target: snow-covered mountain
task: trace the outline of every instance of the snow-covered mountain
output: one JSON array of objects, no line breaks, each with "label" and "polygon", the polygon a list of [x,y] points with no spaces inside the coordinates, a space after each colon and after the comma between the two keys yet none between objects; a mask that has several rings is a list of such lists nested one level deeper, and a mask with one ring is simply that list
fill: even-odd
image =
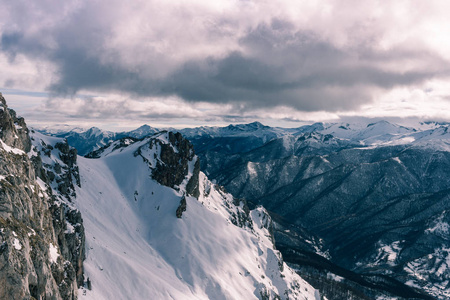
[{"label": "snow-covered mountain", "polygon": [[[179,130],[192,142],[200,160],[200,168],[209,178],[222,185],[235,197],[247,199],[252,207],[261,204],[268,208],[271,216],[275,219],[274,227],[275,243],[292,266],[326,295],[328,299],[341,299],[344,294],[349,299],[361,299],[383,297],[429,299],[446,299],[450,294],[447,280],[450,270],[448,259],[450,245],[447,237],[450,187],[447,173],[450,168],[450,137],[447,123],[422,123],[410,128],[382,121],[369,124],[317,123],[292,129],[274,128],[257,123],[216,127],[203,127]],[[124,137],[93,152],[89,156],[102,160],[144,140]]]},{"label": "snow-covered mountain", "polygon": [[[307,277],[324,269],[358,285],[369,286],[382,290],[396,290],[399,297],[431,299],[426,297],[401,292],[407,289],[399,283],[419,289],[439,299],[447,299],[450,294],[447,278],[450,274],[450,266],[447,262],[450,244],[447,238],[450,185],[448,177],[450,162],[448,124],[430,123],[409,128],[381,121],[371,124],[315,124],[303,127],[248,150],[229,153],[234,141],[232,137],[218,141],[217,137],[204,136],[192,140],[202,163],[202,170],[237,197],[244,198],[251,203],[264,205],[276,220],[275,241],[289,262],[309,264],[304,258],[316,260],[314,271],[300,266],[302,274]],[[324,272],[321,280],[311,277],[317,287],[328,288],[323,282],[331,278]],[[358,291],[370,296],[372,292],[357,286]],[[326,258],[329,262],[323,262],[321,257],[314,257],[311,252]],[[343,272],[339,267],[358,274]],[[373,284],[390,280],[381,285]],[[245,139],[239,139],[240,143],[245,143]]]},{"label": "snow-covered mountain", "polygon": [[[162,129],[155,128],[148,125],[144,125],[134,130],[126,132],[114,132],[102,130],[96,127],[92,127],[88,129],[76,128],[69,129],[65,126],[54,128],[41,128],[35,130],[44,134],[67,139],[68,143],[77,149],[79,154],[83,156],[102,147],[108,146],[112,142],[127,137],[131,137],[137,139],[141,139],[145,137],[161,131]],[[287,132],[296,132],[292,129],[276,128],[265,126],[258,122],[254,122],[249,124],[230,125],[226,127],[210,127],[206,126],[195,128],[188,128],[179,130],[171,128],[164,129],[175,132],[179,132],[189,139],[194,139],[205,136],[210,137],[214,137],[221,139],[229,137],[238,138],[253,138],[253,145],[262,145],[268,141],[282,136]],[[236,143],[239,151],[247,146]]]},{"label": "snow-covered mountain", "polygon": [[147,125],[144,125],[132,131],[124,132],[114,132],[102,130],[96,127],[92,127],[88,129],[78,128],[67,130],[63,127],[55,128],[48,128],[34,129],[43,134],[63,138],[67,140],[69,144],[77,149],[79,155],[83,156],[91,152],[107,145],[113,141],[126,137],[131,137],[139,139],[160,131]]},{"label": "snow-covered mountain", "polygon": [[190,142],[177,133],[161,132],[140,140],[127,138],[117,141],[97,152],[97,159],[80,157],[64,138],[52,137],[28,130],[24,121],[7,108],[5,101],[1,98],[0,117],[0,299],[254,299],[321,299],[319,293],[284,262],[280,252],[274,247],[272,220],[262,206],[250,211],[245,202],[235,198],[210,181],[199,169],[199,161]]},{"label": "snow-covered mountain", "polygon": [[[90,291],[86,286],[80,294],[80,299],[274,299],[279,296],[283,299],[320,299],[318,292],[302,279],[283,262],[281,255],[274,247],[271,232],[271,219],[262,207],[249,211],[246,206],[213,184],[199,170],[198,158],[194,155],[192,145],[179,134],[163,132],[138,141],[131,139],[114,142],[94,159],[78,157],[77,164],[80,176],[80,186],[75,187],[76,200],[72,201],[83,214],[86,237],[85,277],[89,279]],[[47,137],[35,132],[33,139],[47,145],[61,142],[61,138]]]},{"label": "snow-covered mountain", "polygon": [[[316,123],[295,128],[268,127],[258,122],[246,124],[231,125],[224,127],[215,127],[205,126],[193,128],[177,129],[167,128],[167,130],[181,133],[196,145],[196,150],[202,152],[203,148],[209,150],[215,147],[221,147],[230,154],[246,152],[259,147],[273,140],[281,139],[287,151],[291,151],[299,139],[303,140],[307,139],[308,144],[315,141],[306,138],[311,135],[319,139],[323,139],[338,143],[338,147],[344,145],[370,147],[389,145],[407,144],[413,146],[445,149],[450,150],[450,137],[448,133],[450,123],[436,122],[429,122],[419,123],[412,127],[407,127],[383,121],[372,123]],[[106,146],[113,141],[126,137],[141,139],[162,130],[148,125],[144,125],[134,130],[125,132],[114,132],[102,130],[96,127],[87,129],[77,128],[69,129],[65,127],[34,129],[44,134],[59,137],[66,138],[69,144],[77,149],[79,154],[83,156],[102,147]],[[319,142],[316,147],[324,147],[323,143]]]}]

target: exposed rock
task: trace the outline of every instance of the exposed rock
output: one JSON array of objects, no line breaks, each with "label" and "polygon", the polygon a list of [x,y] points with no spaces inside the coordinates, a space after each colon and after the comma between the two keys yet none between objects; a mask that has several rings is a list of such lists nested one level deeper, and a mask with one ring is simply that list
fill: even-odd
[{"label": "exposed rock", "polygon": [[[170,144],[163,143],[159,143],[160,149],[160,158],[152,175],[155,180],[161,184],[172,188],[181,184],[187,175],[188,173],[188,164],[194,157],[194,151],[192,146],[188,140],[184,139],[180,133],[176,133],[168,132],[168,139]],[[177,152],[173,149],[177,149]]]},{"label": "exposed rock", "polygon": [[[186,191],[188,195],[198,198],[199,194],[199,181],[200,163],[195,154],[192,144],[179,133],[163,132],[148,140],[150,141],[144,146],[139,148],[135,153],[136,156],[140,155],[149,166],[153,169],[152,178],[161,184],[176,189],[185,181],[186,186]],[[148,158],[141,154],[144,148],[158,150],[158,156],[155,152],[155,157]],[[157,165],[152,165],[149,161],[155,159]],[[167,141],[163,141],[159,139],[167,139]]]},{"label": "exposed rock", "polygon": [[[82,269],[82,260],[84,253],[84,234],[81,227],[79,231],[83,239],[79,242],[78,256],[74,259],[70,237],[65,234],[66,228],[66,206],[58,201],[57,196],[53,194],[39,154],[31,150],[31,142],[28,129],[23,118],[17,118],[15,112],[7,108],[5,100],[0,93],[0,136],[1,140],[0,151],[0,299],[68,299],[72,300],[77,298],[77,272]],[[81,258],[81,266],[73,263],[79,263]],[[25,152],[29,152],[31,160]]]},{"label": "exposed rock", "polygon": [[65,165],[61,166],[59,164],[55,164],[55,170],[57,174],[60,174],[61,167],[65,170],[64,174],[60,176],[60,177],[57,181],[59,191],[68,198],[75,197],[75,190],[73,185],[74,181],[80,187],[80,179],[78,167],[76,164],[77,153],[76,149],[69,146],[66,140],[64,143],[60,142],[55,145],[56,149],[60,150],[59,157]]},{"label": "exposed rock", "polygon": [[188,195],[191,195],[197,198],[198,198],[200,194],[199,189],[199,181],[200,165],[200,161],[197,157],[197,160],[195,161],[193,173],[186,186],[186,191]]},{"label": "exposed rock", "polygon": [[5,100],[2,94],[0,92],[0,137],[6,144],[18,149],[28,152],[31,148],[31,143],[30,139],[28,135],[28,129],[23,118],[21,117],[17,117],[15,111],[8,108]]},{"label": "exposed rock", "polygon": [[180,201],[180,204],[176,211],[176,214],[177,218],[181,218],[182,217],[182,213],[187,210],[186,209],[187,205],[185,197],[183,196]]},{"label": "exposed rock", "polygon": [[[76,280],[79,287],[83,284],[83,261],[85,258],[85,236],[83,222],[81,214],[71,203],[76,195],[74,184],[80,186],[80,180],[78,168],[76,161],[77,157],[75,149],[69,146],[65,140],[58,142],[53,146],[42,140],[43,136],[32,131],[32,137],[35,145],[34,150],[38,155],[32,157],[37,169],[39,165],[43,165],[44,171],[35,172],[44,176],[39,176],[42,180],[46,182],[53,193],[53,203],[50,207],[53,218],[53,224],[58,241],[63,257],[71,263],[76,274]],[[45,164],[41,160],[42,156],[38,153],[44,153]]]}]

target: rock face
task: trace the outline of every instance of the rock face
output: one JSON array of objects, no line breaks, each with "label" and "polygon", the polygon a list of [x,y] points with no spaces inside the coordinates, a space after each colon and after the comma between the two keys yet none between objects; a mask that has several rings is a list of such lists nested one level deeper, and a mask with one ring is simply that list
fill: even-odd
[{"label": "rock face", "polygon": [[[5,100],[0,93],[0,228],[0,299],[76,299],[78,284],[83,283],[84,231],[80,214],[60,200],[61,196],[51,188],[51,181],[43,165],[40,154],[32,147],[29,131],[23,119],[16,117],[15,112],[7,108]],[[68,218],[74,223],[73,229],[68,227]],[[64,168],[70,168],[64,163],[59,167]]]},{"label": "rock face", "polygon": [[179,187],[182,183],[186,185],[186,194],[199,198],[199,181],[200,163],[195,154],[192,144],[179,133],[167,132],[162,132],[143,147],[140,147],[134,155],[143,157],[144,161],[149,162],[149,159],[142,155],[142,151],[147,149],[157,151],[158,154],[155,153],[153,159],[156,159],[156,166],[151,166],[153,169],[152,178],[161,184],[173,188]]},{"label": "rock face", "polygon": [[182,216],[182,214],[185,210],[186,212],[187,201],[186,203],[186,198],[183,196],[180,201],[180,204],[176,211],[176,214],[177,218],[181,218]]},{"label": "rock face", "polygon": [[14,148],[20,149],[26,152],[30,151],[31,147],[31,143],[28,134],[28,130],[25,123],[24,119],[21,117],[17,118],[15,111],[7,108],[6,102],[4,98],[0,92],[0,128],[2,129],[0,133],[0,138],[8,145]]}]

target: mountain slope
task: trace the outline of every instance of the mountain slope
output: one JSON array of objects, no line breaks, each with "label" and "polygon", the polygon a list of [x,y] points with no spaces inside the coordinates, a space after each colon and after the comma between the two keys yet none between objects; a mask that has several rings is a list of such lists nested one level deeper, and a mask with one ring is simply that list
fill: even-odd
[{"label": "mountain slope", "polygon": [[[223,192],[210,182],[195,166],[196,157],[180,136],[169,133],[161,133],[123,147],[110,146],[116,150],[105,150],[104,155],[97,159],[78,158],[81,177],[81,188],[77,188],[77,204],[83,214],[86,228],[87,249],[86,274],[92,283],[92,291],[85,291],[81,299],[169,299],[274,299],[277,295],[284,299],[319,299],[317,292],[282,262],[279,252],[274,249],[269,231],[271,220],[262,208],[249,212],[244,209],[243,203],[236,203],[232,196]],[[173,172],[166,172],[172,159],[181,153],[188,156],[182,176],[174,176]],[[196,187],[187,193],[191,180]],[[160,185],[156,180],[171,186]],[[191,194],[195,194],[198,189],[198,199]]]}]

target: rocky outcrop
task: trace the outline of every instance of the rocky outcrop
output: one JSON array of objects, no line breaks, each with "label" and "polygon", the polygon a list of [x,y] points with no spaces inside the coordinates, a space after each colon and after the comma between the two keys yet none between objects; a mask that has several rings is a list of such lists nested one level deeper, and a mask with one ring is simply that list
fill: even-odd
[{"label": "rocky outcrop", "polygon": [[[177,189],[184,183],[186,186],[186,194],[198,198],[199,194],[199,182],[200,164],[198,159],[195,154],[192,144],[179,133],[167,132],[163,132],[149,139],[148,143],[141,147],[135,152],[135,156],[141,156],[144,160],[153,169],[152,178],[162,185]],[[146,151],[153,153],[153,157],[148,157],[142,153]]]},{"label": "rocky outcrop", "polygon": [[31,138],[33,142],[33,153],[30,155],[36,169],[36,174],[42,181],[46,182],[52,194],[53,202],[50,208],[53,218],[53,224],[60,248],[63,256],[74,268],[78,286],[83,285],[83,261],[85,258],[85,236],[83,222],[80,212],[74,207],[72,203],[76,196],[75,189],[75,185],[80,186],[80,180],[78,167],[76,163],[77,156],[76,150],[68,145],[66,141],[61,139],[49,140],[44,136],[31,130]]},{"label": "rocky outcrop", "polygon": [[0,92],[0,138],[3,142],[12,147],[20,149],[26,152],[30,151],[31,147],[30,139],[28,134],[29,132],[24,120],[22,117],[17,117],[15,111],[7,107],[6,101]]},{"label": "rocky outcrop", "polygon": [[186,211],[187,204],[186,202],[186,198],[183,196],[180,201],[180,204],[176,211],[176,214],[177,218],[181,218],[182,217],[182,213],[185,211]]},{"label": "rocky outcrop", "polygon": [[194,166],[193,173],[186,186],[186,191],[188,195],[191,195],[197,198],[198,198],[200,194],[199,189],[199,182],[200,164],[200,160],[196,159]]},{"label": "rocky outcrop", "polygon": [[[55,144],[55,148],[60,150],[59,157],[63,163],[61,167],[65,172],[56,172],[62,174],[57,181],[58,187],[59,192],[66,196],[66,198],[75,197],[75,193],[74,182],[80,187],[80,179],[78,167],[76,164],[77,154],[77,150],[69,146],[67,142],[59,142]],[[58,164],[54,165],[58,167]]]},{"label": "rocky outcrop", "polygon": [[153,179],[154,179],[161,184],[172,188],[181,184],[188,173],[188,164],[194,157],[193,147],[188,140],[184,139],[180,133],[176,133],[168,132],[168,143],[160,143],[160,155],[154,172],[153,173]]},{"label": "rocky outcrop", "polygon": [[[23,119],[16,116],[15,112],[7,108],[6,102],[0,94],[0,201],[0,299],[77,299],[77,280],[82,283],[82,261],[84,257],[84,231],[80,215],[59,199],[60,197],[53,192],[50,181],[39,154],[32,148],[28,129]],[[71,232],[66,221],[68,216],[72,216],[73,222],[77,222],[78,226]]]}]

